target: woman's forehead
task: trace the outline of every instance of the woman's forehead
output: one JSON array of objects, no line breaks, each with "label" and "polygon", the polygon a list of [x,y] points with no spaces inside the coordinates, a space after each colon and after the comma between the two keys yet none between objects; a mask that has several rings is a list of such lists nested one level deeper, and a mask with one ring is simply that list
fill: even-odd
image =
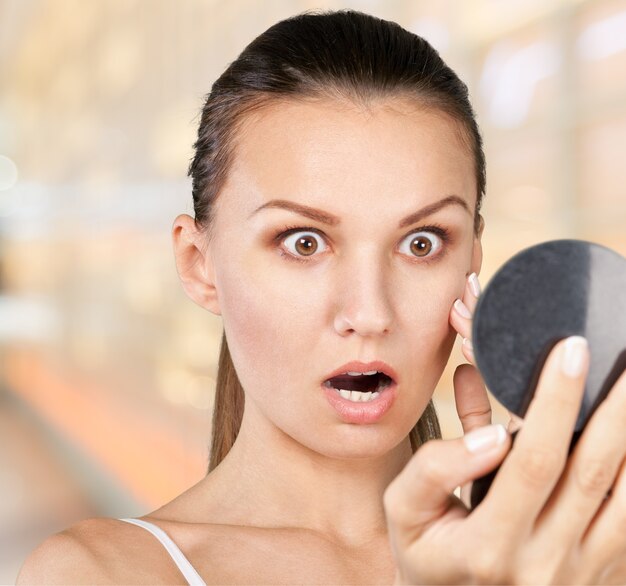
[{"label": "woman's forehead", "polygon": [[472,202],[476,189],[475,165],[472,154],[462,139],[458,122],[441,111],[417,107],[413,104],[397,100],[374,103],[369,108],[327,100],[307,101],[288,100],[269,105],[249,116],[241,128],[235,144],[234,156],[227,183],[233,189],[245,192],[250,202],[259,204],[273,197],[282,197],[288,194],[317,194],[324,199],[338,195],[394,192],[399,198],[423,195],[432,200],[454,192]]},{"label": "woman's forehead", "polygon": [[368,149],[392,148],[421,143],[427,138],[431,144],[446,144],[447,148],[455,147],[462,152],[468,149],[460,131],[462,124],[441,109],[423,106],[415,99],[401,98],[381,99],[362,105],[346,100],[318,99],[302,99],[276,100],[256,109],[244,116],[238,138],[238,151],[255,149],[286,148],[300,153],[305,150],[320,150],[333,151],[344,143],[353,145],[365,138]]}]

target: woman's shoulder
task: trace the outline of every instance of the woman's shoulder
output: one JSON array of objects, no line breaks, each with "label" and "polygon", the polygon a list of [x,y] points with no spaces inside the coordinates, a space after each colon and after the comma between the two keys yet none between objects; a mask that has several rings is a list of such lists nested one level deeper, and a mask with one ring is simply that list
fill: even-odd
[{"label": "woman's shoulder", "polygon": [[[171,571],[164,563],[158,544],[146,531],[139,531],[131,524],[112,518],[89,518],[81,521],[64,530],[49,536],[30,553],[21,567],[16,584],[56,584],[157,583]],[[174,580],[179,578],[175,575]]]},{"label": "woman's shoulder", "polygon": [[30,553],[24,562],[17,578],[17,584],[61,584],[86,582],[106,578],[105,574],[108,561],[98,554],[102,547],[99,541],[107,541],[112,531],[113,519],[93,518],[81,521],[64,530],[49,536]]}]

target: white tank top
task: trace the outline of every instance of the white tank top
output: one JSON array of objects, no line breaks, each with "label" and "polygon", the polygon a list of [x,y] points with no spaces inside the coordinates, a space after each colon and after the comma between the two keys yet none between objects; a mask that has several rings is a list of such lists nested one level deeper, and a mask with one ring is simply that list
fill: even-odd
[{"label": "white tank top", "polygon": [[206,586],[206,584],[185,556],[168,535],[159,527],[149,522],[140,519],[130,518],[121,518],[119,520],[134,524],[142,527],[150,532],[158,539],[168,552],[190,586]]}]

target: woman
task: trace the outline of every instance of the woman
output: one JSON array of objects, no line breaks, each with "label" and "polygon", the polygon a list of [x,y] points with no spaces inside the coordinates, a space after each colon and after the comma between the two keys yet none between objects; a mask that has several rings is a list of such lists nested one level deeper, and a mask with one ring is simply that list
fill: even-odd
[{"label": "woman", "polygon": [[[191,168],[195,216],[179,215],[173,225],[174,251],[182,285],[192,301],[223,318],[224,330],[219,365],[209,474],[192,488],[139,520],[90,519],[48,539],[28,558],[19,582],[276,584],[545,583],[606,583],[626,576],[618,566],[626,548],[622,529],[626,497],[621,466],[626,444],[621,413],[626,412],[626,377],[622,377],[585,432],[566,468],[566,456],[589,362],[585,339],[573,337],[557,345],[543,370],[537,393],[512,450],[485,500],[471,513],[452,491],[495,468],[512,448],[504,427],[491,425],[489,401],[477,370],[470,364],[460,365],[454,379],[457,408],[466,436],[443,442],[431,397],[449,357],[457,332],[465,339],[464,354],[473,363],[469,334],[482,259],[480,207],[485,188],[485,167],[481,140],[464,85],[424,40],[392,23],[353,11],[302,14],[274,25],[252,42],[215,83],[204,107]],[[602,499],[615,481],[611,498]]]}]

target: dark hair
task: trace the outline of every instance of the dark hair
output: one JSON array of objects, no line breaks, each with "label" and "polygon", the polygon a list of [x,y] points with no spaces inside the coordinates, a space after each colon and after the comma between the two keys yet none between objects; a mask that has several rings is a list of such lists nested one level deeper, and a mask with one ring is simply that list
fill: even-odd
[{"label": "dark hair", "polygon": [[[481,137],[469,99],[467,87],[443,61],[436,50],[425,40],[395,23],[352,10],[308,11],[276,23],[251,42],[214,83],[204,105],[192,162],[190,168],[196,225],[206,231],[208,244],[212,237],[212,227],[217,197],[224,184],[233,156],[239,130],[247,113],[280,100],[323,98],[347,100],[366,106],[376,99],[403,97],[415,100],[420,106],[445,113],[458,123],[459,134],[474,158],[476,180],[475,233],[479,228],[479,214],[486,183],[485,163]],[[240,427],[244,405],[244,394],[229,353],[226,337],[223,332],[218,367],[209,471],[216,467],[232,447]],[[442,437],[432,399],[409,435],[413,452],[427,440]]]}]

